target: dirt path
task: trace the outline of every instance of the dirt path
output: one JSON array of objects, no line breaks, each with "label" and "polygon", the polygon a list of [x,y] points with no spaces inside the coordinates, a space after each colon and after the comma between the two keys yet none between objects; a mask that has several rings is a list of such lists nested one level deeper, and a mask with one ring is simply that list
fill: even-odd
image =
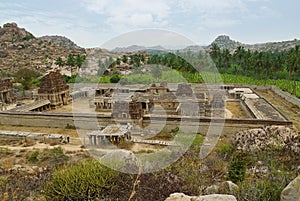
[{"label": "dirt path", "polygon": [[272,91],[268,90],[257,90],[258,93],[267,100],[280,110],[280,111],[292,121],[296,129],[300,130],[300,108],[296,106],[284,99],[279,96]]}]

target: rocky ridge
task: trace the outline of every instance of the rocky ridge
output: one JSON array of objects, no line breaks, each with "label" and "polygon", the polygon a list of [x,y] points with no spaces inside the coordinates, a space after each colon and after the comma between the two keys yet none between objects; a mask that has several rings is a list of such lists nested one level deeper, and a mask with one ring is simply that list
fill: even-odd
[{"label": "rocky ridge", "polygon": [[[56,68],[55,61],[57,57],[66,58],[70,54],[85,54],[85,49],[76,47],[72,42],[65,43],[59,43],[56,37],[37,38],[32,34],[28,32],[23,28],[19,28],[16,23],[8,23],[4,24],[2,28],[0,26],[0,65],[1,73],[12,74],[16,72],[21,68],[26,67],[37,71],[41,73],[44,73],[51,69]],[[65,38],[63,41],[67,41]]]},{"label": "rocky ridge", "polygon": [[228,49],[232,52],[233,51],[239,46],[243,46],[246,50],[257,51],[283,51],[288,50],[296,46],[296,45],[300,45],[300,40],[294,39],[294,40],[278,42],[271,42],[256,44],[246,44],[233,40],[228,36],[224,35],[220,35],[222,36],[219,36],[208,46],[205,48],[209,50],[213,44],[219,45],[220,49]]}]

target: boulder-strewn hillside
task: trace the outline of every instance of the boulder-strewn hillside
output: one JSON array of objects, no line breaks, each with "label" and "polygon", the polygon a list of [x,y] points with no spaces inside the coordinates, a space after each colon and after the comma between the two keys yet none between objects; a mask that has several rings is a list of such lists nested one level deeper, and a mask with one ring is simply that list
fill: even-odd
[{"label": "boulder-strewn hillside", "polygon": [[158,45],[158,46],[149,47],[134,45],[126,47],[118,47],[112,50],[112,52],[130,52],[147,51],[155,50],[162,51],[166,51],[168,50],[163,47]]},{"label": "boulder-strewn hillside", "polygon": [[281,51],[288,50],[296,46],[296,45],[300,45],[300,40],[294,39],[294,40],[278,42],[270,42],[258,44],[246,44],[236,41],[232,40],[229,36],[224,35],[220,35],[222,36],[219,36],[213,41],[211,45],[210,44],[207,48],[209,49],[212,45],[212,44],[216,44],[222,49],[229,49],[230,51],[234,51],[238,46],[242,46],[252,51],[278,51],[276,50]]},{"label": "boulder-strewn hillside", "polygon": [[237,48],[239,46],[244,46],[246,45],[239,42],[233,40],[228,36],[224,35],[220,35],[222,36],[219,36],[213,41],[211,45],[208,46],[209,49],[212,45],[213,44],[215,44],[222,49],[226,49],[233,50]]},{"label": "boulder-strewn hillside", "polygon": [[80,47],[72,41],[69,39],[63,36],[59,36],[55,35],[56,36],[50,36],[46,35],[48,36],[43,36],[39,38],[39,39],[52,42],[57,43],[57,44],[72,48],[77,49],[83,49]]},{"label": "boulder-strewn hillside", "polygon": [[[28,32],[23,28],[19,28],[16,23],[8,23],[4,24],[2,28],[0,26],[0,71],[7,73],[12,74],[18,71],[21,67],[26,67],[37,70],[41,73],[45,73],[47,71],[51,69],[56,68],[55,61],[57,57],[66,57],[70,54],[85,54],[85,49],[79,48],[67,39],[59,37],[47,37],[37,38],[32,34]],[[56,41],[63,41],[61,43]]]}]

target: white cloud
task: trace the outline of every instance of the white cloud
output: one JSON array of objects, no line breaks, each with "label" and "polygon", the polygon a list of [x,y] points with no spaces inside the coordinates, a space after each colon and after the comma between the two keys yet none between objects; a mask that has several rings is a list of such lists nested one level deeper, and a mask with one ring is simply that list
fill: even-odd
[{"label": "white cloud", "polygon": [[221,0],[223,1],[217,0],[178,0],[178,3],[179,7],[185,11],[193,12],[191,11],[202,13],[212,13],[210,14],[220,13],[231,12],[237,9],[240,10],[244,9],[244,5],[242,1],[240,0]]},{"label": "white cloud", "polygon": [[149,27],[153,26],[160,27],[166,25],[169,14],[169,7],[166,1],[156,0],[148,1],[150,0],[113,0],[109,1],[105,0],[85,0],[83,4],[88,10],[102,15],[106,18],[105,22],[112,27],[116,27],[120,26],[124,27],[128,26],[133,27]]}]

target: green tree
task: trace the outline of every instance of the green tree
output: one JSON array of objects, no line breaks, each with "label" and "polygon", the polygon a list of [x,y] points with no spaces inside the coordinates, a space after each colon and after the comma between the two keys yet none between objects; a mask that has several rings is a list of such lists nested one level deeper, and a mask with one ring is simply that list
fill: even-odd
[{"label": "green tree", "polygon": [[78,67],[79,68],[82,66],[86,59],[86,56],[85,55],[81,55],[77,54],[74,60],[74,65]]},{"label": "green tree", "polygon": [[122,57],[122,61],[123,63],[127,63],[128,62],[128,58],[127,55],[123,55]]},{"label": "green tree", "polygon": [[118,74],[115,74],[111,76],[110,81],[112,83],[118,83],[119,82],[121,78]]},{"label": "green tree", "polygon": [[162,74],[162,70],[159,65],[154,66],[151,70],[151,72],[154,78],[157,80],[160,78],[161,78]]},{"label": "green tree", "polygon": [[67,58],[67,64],[68,66],[73,67],[75,66],[75,60],[73,55],[71,54],[69,54]]},{"label": "green tree", "polygon": [[64,66],[64,62],[61,57],[58,57],[55,62],[55,64],[59,66],[60,67]]},{"label": "green tree", "polygon": [[32,85],[32,81],[39,76],[39,72],[38,74],[37,72],[27,68],[21,68],[21,69],[17,71],[14,77],[15,77],[16,81],[21,83],[23,88],[23,90],[29,90]]}]

